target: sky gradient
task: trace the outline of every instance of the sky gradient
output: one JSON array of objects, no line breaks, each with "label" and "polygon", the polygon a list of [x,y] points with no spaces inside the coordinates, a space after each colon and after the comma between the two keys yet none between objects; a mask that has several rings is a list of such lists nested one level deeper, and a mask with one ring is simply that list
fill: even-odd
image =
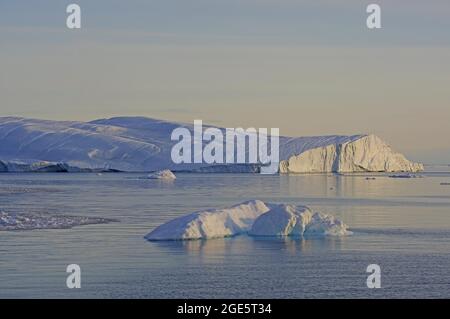
[{"label": "sky gradient", "polygon": [[[280,0],[242,0],[74,1],[82,7],[82,30],[68,30],[65,25],[67,1],[24,1],[0,0],[0,116],[19,116],[50,119],[87,120],[122,115],[136,115],[190,122],[198,118],[209,124],[234,127],[279,127],[281,134],[294,136],[340,134],[375,133],[412,159],[432,163],[450,163],[450,2],[437,0],[361,1],[312,0],[308,1]],[[382,30],[366,29],[366,6],[372,2],[380,4],[382,9]]]}]

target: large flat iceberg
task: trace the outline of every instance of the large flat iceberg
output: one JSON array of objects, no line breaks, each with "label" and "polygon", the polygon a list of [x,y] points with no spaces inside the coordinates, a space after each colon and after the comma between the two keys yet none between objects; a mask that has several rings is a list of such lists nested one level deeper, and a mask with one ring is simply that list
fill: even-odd
[{"label": "large flat iceberg", "polygon": [[305,206],[284,205],[265,203],[259,200],[252,200],[227,208],[202,211],[193,213],[177,218],[158,227],[144,237],[151,241],[172,240],[185,240],[219,238],[228,237],[243,234],[248,234],[254,236],[305,236],[309,235],[332,236],[342,236],[352,234],[347,230],[349,226],[329,215],[318,213],[313,214],[309,208]]},{"label": "large flat iceberg", "polygon": [[[176,141],[171,141],[171,133],[176,128],[182,127],[193,133],[193,125],[152,119],[141,117],[119,117],[88,122],[68,121],[55,121],[9,117],[0,117],[0,172],[54,171],[58,172],[88,170],[101,170],[145,172],[167,169],[174,171],[219,172],[259,172],[261,165],[187,163],[175,164],[171,159],[171,150]],[[348,136],[333,135],[329,136],[297,137],[280,136],[279,144],[280,150],[279,172],[285,173],[344,172],[359,172],[363,171],[378,172],[415,172],[423,169],[422,165],[408,161],[402,154],[394,152],[389,145],[374,135],[354,135]]]}]

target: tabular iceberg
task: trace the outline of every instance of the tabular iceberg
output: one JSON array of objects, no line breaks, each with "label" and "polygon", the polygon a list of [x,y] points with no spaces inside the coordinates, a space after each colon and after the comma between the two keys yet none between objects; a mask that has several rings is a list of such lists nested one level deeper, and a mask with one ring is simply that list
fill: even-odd
[{"label": "tabular iceberg", "polygon": [[[171,122],[140,117],[121,117],[97,120],[89,122],[37,120],[14,117],[0,117],[0,172],[23,171],[80,171],[95,170],[144,172],[168,169],[175,171],[218,172],[258,172],[262,165],[188,163],[176,164],[171,160],[171,149],[176,142],[171,140],[171,134],[174,129],[182,127],[193,133],[193,125]],[[415,172],[423,170],[423,165],[410,162],[401,154],[395,152],[379,138],[373,135],[361,135],[343,136],[333,135],[331,136],[297,137],[280,136],[279,142],[280,150],[279,173],[350,172]]]},{"label": "tabular iceberg", "polygon": [[329,215],[317,213],[313,214],[309,208],[305,206],[284,205],[265,203],[259,200],[252,200],[227,208],[197,212],[177,218],[160,226],[145,236],[146,239],[151,241],[204,239],[228,237],[243,234],[248,234],[254,236],[305,236],[309,235],[334,236],[342,236],[351,234],[344,223]]}]

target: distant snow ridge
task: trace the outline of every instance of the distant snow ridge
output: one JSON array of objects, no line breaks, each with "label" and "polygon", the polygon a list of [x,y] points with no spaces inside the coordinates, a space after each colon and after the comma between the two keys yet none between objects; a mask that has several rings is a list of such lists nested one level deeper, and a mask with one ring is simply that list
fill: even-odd
[{"label": "distant snow ridge", "polygon": [[174,173],[169,170],[161,170],[163,171],[159,171],[149,174],[148,177],[150,179],[157,179],[168,180],[172,180],[176,179],[176,177]]},{"label": "distant snow ridge", "polygon": [[[47,171],[66,172],[93,170],[146,171],[155,171],[167,169],[174,171],[219,172],[259,172],[261,165],[223,164],[174,164],[171,159],[171,150],[176,141],[170,141],[171,133],[175,128],[184,127],[193,133],[193,125],[177,123],[141,117],[119,117],[88,122],[38,120],[13,117],[0,117],[0,172]],[[341,136],[330,136],[300,137],[280,137],[280,159],[279,172],[284,173],[347,172],[415,172],[423,170],[423,165],[408,161],[403,155],[395,152],[379,138],[373,135],[363,135]]]},{"label": "distant snow ridge", "polygon": [[115,220],[110,219],[76,216],[55,215],[40,213],[9,213],[0,211],[0,231],[23,230],[48,229],[63,229],[92,224],[101,224],[115,221]]},{"label": "distant snow ridge", "polygon": [[228,237],[247,233],[253,236],[306,236],[310,235],[331,236],[342,236],[351,234],[344,223],[329,215],[317,213],[313,214],[309,208],[305,206],[282,205],[266,203],[259,200],[253,200],[223,209],[201,211],[177,218],[160,226],[145,236],[146,239],[151,241],[204,239]]}]

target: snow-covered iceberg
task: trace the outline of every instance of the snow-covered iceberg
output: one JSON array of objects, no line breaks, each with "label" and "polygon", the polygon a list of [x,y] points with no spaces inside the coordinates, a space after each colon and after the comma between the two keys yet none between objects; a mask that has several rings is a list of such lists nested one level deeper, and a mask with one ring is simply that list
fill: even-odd
[{"label": "snow-covered iceberg", "polygon": [[42,213],[12,213],[0,211],[0,231],[26,230],[47,229],[62,229],[71,228],[77,226],[96,224],[102,224],[116,221],[116,220],[92,217],[74,216],[61,215]]},{"label": "snow-covered iceberg", "polygon": [[329,215],[318,213],[313,214],[308,207],[265,203],[259,200],[252,200],[227,208],[202,211],[180,217],[161,225],[144,237],[149,241],[206,239],[228,237],[243,234],[248,234],[254,236],[305,236],[309,235],[334,236],[342,236],[352,234],[347,230],[349,226]]},{"label": "snow-covered iceberg", "polygon": [[159,171],[149,174],[148,177],[150,179],[155,179],[168,180],[172,180],[176,179],[175,173],[174,175],[173,172],[169,170],[161,170],[163,171]]},{"label": "snow-covered iceberg", "polygon": [[144,237],[149,240],[175,240],[202,239],[227,237],[245,233],[251,228],[256,218],[265,212],[269,211],[269,207],[263,202],[259,200],[252,200],[228,208],[220,209],[214,209],[196,212],[172,220],[160,226]]},{"label": "snow-covered iceberg", "polygon": [[[0,117],[0,172],[11,171],[60,171],[101,170],[145,172],[167,169],[174,171],[218,172],[259,172],[262,165],[256,164],[249,165],[235,164],[202,164],[190,163],[174,164],[171,158],[171,150],[176,141],[171,141],[171,134],[174,129],[183,127],[193,134],[193,125],[152,119],[141,117],[119,117],[88,122],[39,120],[14,117]],[[423,169],[422,165],[408,161],[403,155],[395,152],[379,138],[373,135],[357,135],[345,136],[334,135],[330,136],[296,137],[279,136],[280,173],[344,172],[359,172],[363,171],[378,172],[415,172]]]}]

